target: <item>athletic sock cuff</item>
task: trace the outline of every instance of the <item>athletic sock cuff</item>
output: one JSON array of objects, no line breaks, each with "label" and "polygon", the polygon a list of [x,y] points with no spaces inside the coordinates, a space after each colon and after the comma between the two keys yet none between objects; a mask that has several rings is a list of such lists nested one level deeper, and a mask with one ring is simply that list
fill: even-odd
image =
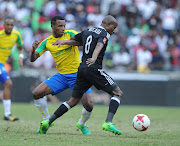
[{"label": "athletic sock cuff", "polygon": [[71,107],[66,103],[68,102],[64,102],[63,105],[65,105],[68,109],[68,111]]},{"label": "athletic sock cuff", "polygon": [[111,100],[115,100],[116,101],[120,104],[120,99],[118,95],[114,95],[111,99]]},{"label": "athletic sock cuff", "polygon": [[46,98],[47,97],[45,97],[35,100],[34,98],[35,105],[38,106],[42,106],[42,104],[45,105],[43,104],[47,105]]}]

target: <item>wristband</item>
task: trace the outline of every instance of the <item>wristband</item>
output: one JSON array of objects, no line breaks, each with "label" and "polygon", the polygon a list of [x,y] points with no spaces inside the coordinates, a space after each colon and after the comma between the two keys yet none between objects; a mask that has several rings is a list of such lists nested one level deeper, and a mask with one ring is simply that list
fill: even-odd
[{"label": "wristband", "polygon": [[22,59],[24,58],[24,54],[19,54],[19,58],[23,58]]}]

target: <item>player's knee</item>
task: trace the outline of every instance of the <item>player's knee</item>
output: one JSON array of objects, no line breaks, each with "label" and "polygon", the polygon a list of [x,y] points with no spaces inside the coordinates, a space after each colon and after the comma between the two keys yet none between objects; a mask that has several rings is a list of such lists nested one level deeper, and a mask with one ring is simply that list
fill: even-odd
[{"label": "player's knee", "polygon": [[5,82],[4,85],[5,88],[10,88],[14,85],[13,84],[11,80],[8,80],[8,82]]},{"label": "player's knee", "polygon": [[93,106],[92,95],[91,93],[88,93],[84,94],[81,100],[82,103],[85,109],[90,112],[93,110]]},{"label": "player's knee", "polygon": [[118,95],[121,99],[123,95],[123,93],[120,89],[119,87],[115,89],[112,93],[112,95]]},{"label": "player's knee", "polygon": [[85,109],[89,112],[91,112],[93,109],[93,102],[89,101],[87,102],[83,105]]},{"label": "player's knee", "polygon": [[123,94],[123,93],[120,89],[119,93],[119,97],[122,98]]},{"label": "player's knee", "polygon": [[34,89],[32,92],[33,98],[34,99],[36,100],[40,98],[39,96],[39,92],[38,94],[37,90]]},{"label": "player's knee", "polygon": [[71,97],[69,100],[68,102],[67,100],[67,103],[71,108],[77,105],[80,100],[81,99]]}]

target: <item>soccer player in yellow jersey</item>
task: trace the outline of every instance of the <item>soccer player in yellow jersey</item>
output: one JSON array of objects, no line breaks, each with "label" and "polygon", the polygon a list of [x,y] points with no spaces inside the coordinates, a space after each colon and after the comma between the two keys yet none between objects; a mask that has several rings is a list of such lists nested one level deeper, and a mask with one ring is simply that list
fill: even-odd
[{"label": "soccer player in yellow jersey", "polygon": [[3,96],[4,112],[5,110],[4,118],[5,120],[14,121],[19,120],[19,118],[12,116],[11,111],[11,98],[10,100],[11,92],[12,82],[4,66],[10,54],[15,43],[16,43],[19,50],[19,59],[18,61],[20,66],[24,65],[23,64],[23,57],[24,59],[22,44],[23,46],[23,44],[20,33],[18,31],[14,30],[13,31],[14,24],[14,20],[11,18],[5,18],[4,25],[4,29],[0,31],[0,81],[4,86]]},{"label": "soccer player in yellow jersey", "polygon": [[[60,46],[60,47],[55,46],[51,45],[58,40],[70,40],[72,36],[76,35],[77,33],[76,31],[72,30],[65,30],[65,20],[60,16],[54,16],[51,21],[52,35],[42,41],[40,45],[39,46],[39,41],[35,41],[32,46],[32,50],[30,58],[31,62],[33,62],[39,57],[46,51],[50,51],[55,61],[57,66],[56,67],[58,71],[59,72],[46,80],[34,89],[33,94],[34,101],[36,106],[43,117],[43,120],[47,120],[50,116],[48,111],[46,99],[44,96],[50,94],[54,95],[59,93],[63,91],[69,87],[72,91],[76,80],[78,68],[80,64],[80,60],[78,48],[77,46],[67,45]],[[77,122],[77,127],[81,130],[83,134],[87,135],[91,134],[86,125],[86,122],[90,117],[92,113],[93,107],[93,103],[91,97],[92,94],[91,89],[88,89],[83,96],[82,100],[81,101],[84,107],[82,111],[82,115],[78,123]],[[40,133],[38,128],[37,134],[38,133]],[[63,103],[66,104],[66,102]]]}]

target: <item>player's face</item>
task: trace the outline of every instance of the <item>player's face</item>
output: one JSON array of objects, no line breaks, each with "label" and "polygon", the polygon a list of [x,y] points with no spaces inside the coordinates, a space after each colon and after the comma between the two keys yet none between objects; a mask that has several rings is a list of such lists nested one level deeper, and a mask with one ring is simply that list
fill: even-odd
[{"label": "player's face", "polygon": [[5,32],[7,35],[10,35],[14,26],[14,20],[12,19],[6,19],[4,24]]},{"label": "player's face", "polygon": [[52,25],[53,32],[54,36],[54,37],[58,38],[56,37],[60,37],[64,34],[65,28],[65,20],[56,20],[56,21],[55,25]]},{"label": "player's face", "polygon": [[117,23],[113,23],[115,24],[111,24],[107,25],[106,29],[109,34],[112,35],[113,34],[115,29],[116,29],[117,25]]}]

